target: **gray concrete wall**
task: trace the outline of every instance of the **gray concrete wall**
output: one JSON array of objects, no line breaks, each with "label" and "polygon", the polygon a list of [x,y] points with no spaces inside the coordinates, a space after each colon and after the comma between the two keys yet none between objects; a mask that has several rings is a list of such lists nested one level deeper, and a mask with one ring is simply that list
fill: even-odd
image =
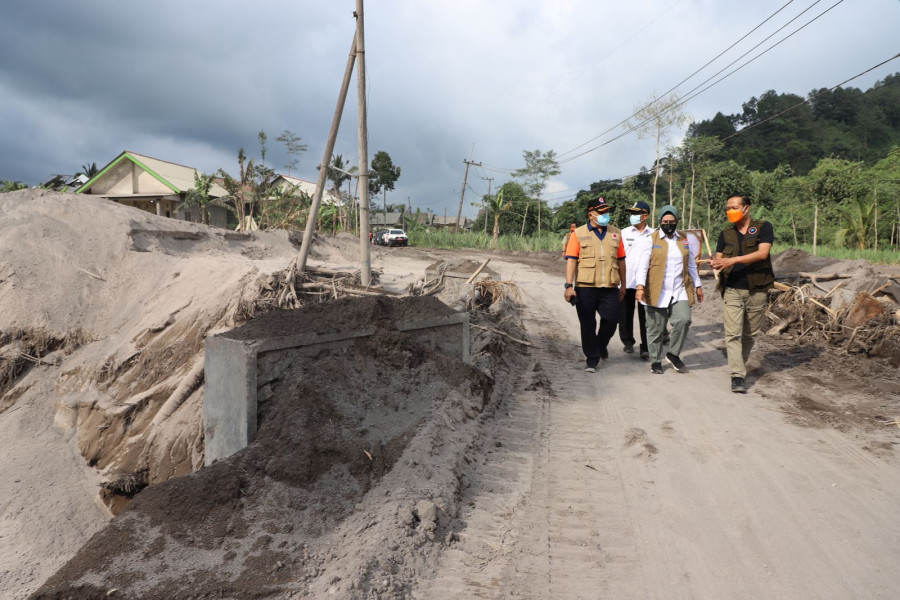
[{"label": "gray concrete wall", "polygon": [[210,465],[216,460],[226,457],[245,447],[255,438],[257,425],[257,404],[256,399],[257,377],[257,352],[245,342],[214,336],[206,339],[205,344],[204,370],[205,378],[203,417],[204,425],[205,464]]},{"label": "gray concrete wall", "polygon": [[[318,354],[324,348],[335,348],[352,344],[375,333],[375,326],[368,326],[353,331],[328,334],[309,333],[268,339],[238,340],[217,336],[205,339],[204,433],[205,437],[205,465],[210,465],[239,451],[254,440],[257,429],[257,398],[267,398],[268,384],[287,370],[298,368],[304,358]],[[406,334],[415,342],[471,364],[469,317],[467,313],[455,313],[426,319],[393,323],[395,327]]]}]

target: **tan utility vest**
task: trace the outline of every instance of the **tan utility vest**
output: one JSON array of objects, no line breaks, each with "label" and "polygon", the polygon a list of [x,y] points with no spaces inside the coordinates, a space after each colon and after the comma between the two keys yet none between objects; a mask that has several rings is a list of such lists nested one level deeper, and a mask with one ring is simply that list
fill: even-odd
[{"label": "tan utility vest", "polygon": [[[740,252],[738,252],[738,234],[734,224],[729,224],[722,232],[725,244],[722,253],[724,258],[731,258],[740,255],[750,254],[758,250],[759,246],[758,235],[765,221],[751,219],[747,233],[743,237]],[[768,290],[774,286],[775,277],[770,256],[764,260],[746,265],[746,274],[751,291],[758,290]],[[725,283],[734,266],[729,266],[721,271],[718,280],[717,289],[724,293]]]},{"label": "tan utility vest", "polygon": [[[652,247],[645,291],[645,301],[648,305],[657,307],[664,283],[668,258],[668,239],[657,229],[651,236]],[[690,249],[688,238],[683,232],[678,232],[679,237],[676,243],[682,257],[683,278],[690,306],[695,302],[695,287],[688,268],[688,260]]]},{"label": "tan utility vest", "polygon": [[620,230],[613,226],[607,226],[607,232],[602,241],[585,225],[577,228],[575,232],[580,248],[577,266],[575,285],[585,287],[616,288],[620,287],[621,281],[618,266],[618,251],[622,240]]}]

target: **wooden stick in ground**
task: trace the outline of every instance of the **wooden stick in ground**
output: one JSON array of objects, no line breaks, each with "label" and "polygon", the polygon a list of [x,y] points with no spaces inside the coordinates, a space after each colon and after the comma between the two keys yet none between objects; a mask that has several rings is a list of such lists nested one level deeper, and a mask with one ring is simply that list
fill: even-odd
[{"label": "wooden stick in ground", "polygon": [[810,297],[809,301],[824,309],[827,313],[833,317],[836,317],[836,313],[831,309],[825,305],[821,303]]},{"label": "wooden stick in ground", "polygon": [[850,277],[849,275],[845,275],[836,273],[828,274],[823,274],[804,272],[799,272],[798,276],[802,278],[806,278],[811,280],[822,281],[828,281],[836,279],[846,279]]},{"label": "wooden stick in ground", "polygon": [[[701,229],[703,238],[711,261],[712,257],[713,259],[713,254],[708,240],[708,236],[705,229]],[[717,283],[719,279],[719,271],[713,268],[713,273]]]},{"label": "wooden stick in ground", "polygon": [[103,277],[76,266],[75,268],[79,271],[101,281],[106,281]]},{"label": "wooden stick in ground", "polygon": [[475,278],[479,275],[489,262],[491,258],[488,258],[479,266],[469,279],[465,282],[467,285],[473,282]]}]

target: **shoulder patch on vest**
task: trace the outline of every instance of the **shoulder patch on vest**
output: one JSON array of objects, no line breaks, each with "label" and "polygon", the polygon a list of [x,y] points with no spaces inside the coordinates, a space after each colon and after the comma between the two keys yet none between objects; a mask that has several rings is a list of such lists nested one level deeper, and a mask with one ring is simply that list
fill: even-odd
[{"label": "shoulder patch on vest", "polygon": [[754,226],[751,226],[748,230],[748,234],[753,235],[757,233],[758,232],[758,228]]}]

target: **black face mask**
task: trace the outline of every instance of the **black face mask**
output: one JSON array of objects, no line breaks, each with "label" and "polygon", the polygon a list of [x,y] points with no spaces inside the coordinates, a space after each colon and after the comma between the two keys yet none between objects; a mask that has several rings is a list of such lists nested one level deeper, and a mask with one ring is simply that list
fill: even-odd
[{"label": "black face mask", "polygon": [[661,231],[667,236],[671,236],[675,232],[677,227],[677,223],[661,223],[660,226]]}]

